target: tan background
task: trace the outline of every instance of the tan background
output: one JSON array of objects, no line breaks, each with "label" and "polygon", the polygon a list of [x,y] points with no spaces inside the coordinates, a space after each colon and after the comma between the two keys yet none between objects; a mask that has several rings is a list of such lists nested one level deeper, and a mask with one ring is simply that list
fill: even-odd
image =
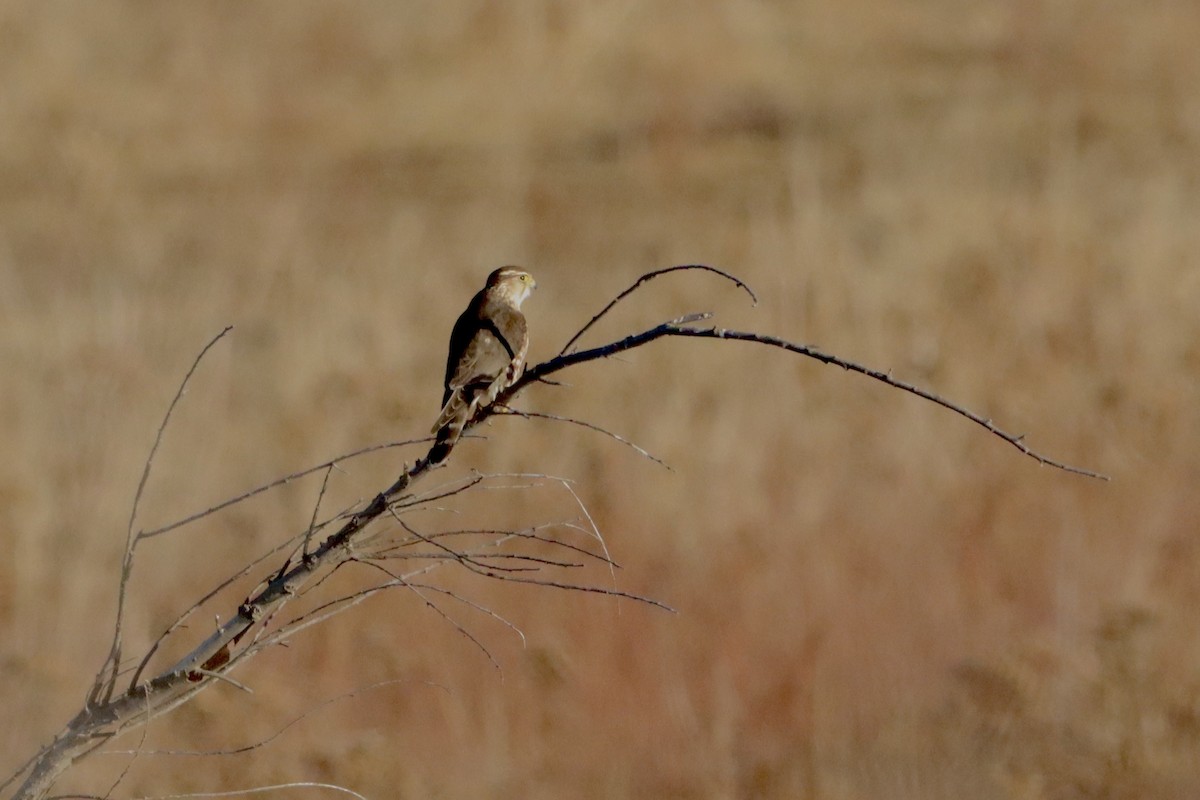
[{"label": "tan background", "polygon": [[[541,284],[528,308],[535,359],[547,357],[608,297],[649,268],[702,260],[739,273],[761,294],[759,308],[711,277],[667,278],[603,327],[593,342],[691,309],[718,309],[721,323],[801,340],[914,380],[991,416],[1051,454],[1113,474],[1109,485],[1045,469],[960,418],[871,381],[783,353],[733,344],[666,342],[567,376],[570,388],[535,387],[522,400],[528,409],[576,414],[630,436],[675,466],[670,474],[611,441],[575,428],[506,419],[456,453],[454,469],[534,470],[572,477],[621,565],[616,585],[672,604],[678,615],[592,596],[460,583],[523,628],[529,643],[463,605],[447,608],[490,649],[504,672],[409,594],[379,599],[237,673],[255,695],[221,685],[151,729],[145,748],[234,748],[270,734],[321,699],[382,679],[403,681],[321,709],[249,756],[139,758],[114,797],[228,789],[286,780],[337,781],[371,797],[1160,798],[1200,796],[1200,499],[1200,322],[1200,7],[1183,1],[869,2],[651,2],[366,2],[328,4],[7,2],[0,9],[0,580],[0,772],[14,768],[76,711],[106,648],[129,504],[161,414],[197,349],[226,323],[238,327],[204,365],[165,440],[140,518],[146,526],[176,518],[264,480],[359,446],[424,433],[436,410],[446,337],[455,315],[494,265],[526,264]],[[307,523],[318,485],[311,480],[146,548],[133,586],[130,639],[142,645],[219,576]],[[334,481],[345,502],[382,488],[408,451],[352,463]],[[499,493],[488,517],[529,520],[564,513],[562,490]],[[98,754],[63,786],[101,795],[129,758]]]}]

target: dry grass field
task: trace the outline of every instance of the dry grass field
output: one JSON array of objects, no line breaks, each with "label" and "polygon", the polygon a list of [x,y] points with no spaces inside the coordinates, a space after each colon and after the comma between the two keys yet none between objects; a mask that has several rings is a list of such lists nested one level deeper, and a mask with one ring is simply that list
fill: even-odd
[{"label": "dry grass field", "polygon": [[[564,375],[569,386],[533,386],[521,407],[585,418],[629,437],[673,465],[669,472],[596,433],[551,422],[503,419],[457,450],[448,471],[536,472],[571,478],[622,569],[582,578],[662,600],[678,613],[610,598],[448,577],[457,589],[521,627],[527,643],[495,619],[449,600],[442,607],[487,647],[498,666],[411,593],[381,596],[236,672],[253,695],[226,684],[107,750],[203,750],[248,745],[313,712],[262,748],[223,757],[142,754],[112,798],[237,789],[292,780],[339,783],[372,798],[1187,798],[1200,796],[1200,38],[1200,7],[1184,1],[797,0],[529,2],[9,2],[0,8],[0,576],[0,771],[6,776],[71,718],[107,652],[129,507],[160,418],[197,350],[226,324],[237,326],[200,367],[157,456],[138,524],[153,527],[285,473],[368,444],[424,435],[436,412],[449,326],[492,266],[519,262],[539,278],[529,312],[533,360],[547,358],[611,296],[650,268],[700,261],[734,271],[759,292],[759,306],[711,275],[663,277],[589,335],[592,344],[690,310],[717,310],[719,324],[805,341],[928,387],[993,418],[1048,454],[1113,475],[1109,484],[1046,469],[962,418],[873,381],[785,353],[736,343],[668,341]],[[131,590],[130,643],[142,647],[218,578],[307,524],[320,483],[318,475],[144,547]],[[574,514],[567,491],[550,485],[497,492],[473,517],[507,525]],[[417,449],[356,459],[331,477],[329,508],[374,494]],[[79,765],[59,789],[102,796],[131,758],[106,751]],[[398,681],[319,708],[326,698],[389,679]],[[265,796],[334,797],[332,791],[289,789]]]}]

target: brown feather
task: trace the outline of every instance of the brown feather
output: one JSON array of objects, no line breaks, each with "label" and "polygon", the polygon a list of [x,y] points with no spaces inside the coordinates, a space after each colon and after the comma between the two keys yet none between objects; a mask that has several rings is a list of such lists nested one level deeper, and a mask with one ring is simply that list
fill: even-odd
[{"label": "brown feather", "polygon": [[516,381],[523,372],[528,345],[527,325],[518,306],[536,284],[520,269],[504,266],[491,274],[483,290],[477,293],[456,322],[451,335],[445,375],[442,407],[433,429],[440,442],[454,443],[465,426],[479,410],[492,404],[499,393]]}]

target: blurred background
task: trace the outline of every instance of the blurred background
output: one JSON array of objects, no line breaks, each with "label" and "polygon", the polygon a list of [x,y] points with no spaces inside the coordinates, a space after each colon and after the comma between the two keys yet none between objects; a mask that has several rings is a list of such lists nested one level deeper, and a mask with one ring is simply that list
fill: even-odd
[{"label": "blurred background", "polygon": [[[0,773],[15,769],[75,714],[107,650],[130,503],[163,412],[197,351],[227,323],[237,326],[200,367],[156,458],[137,526],[157,526],[272,478],[368,444],[424,435],[437,412],[449,327],[492,267],[518,262],[539,279],[529,312],[532,360],[549,358],[606,300],[648,269],[698,261],[736,272],[760,294],[756,309],[733,286],[701,273],[661,278],[588,335],[593,344],[692,310],[716,310],[718,324],[804,341],[927,387],[988,416],[1047,454],[1113,475],[1109,484],[1047,469],[949,412],[875,382],[778,351],[734,343],[667,341],[563,375],[568,386],[535,386],[520,398],[525,409],[582,417],[631,438],[672,465],[671,473],[599,434],[545,421],[501,420],[456,451],[450,473],[534,471],[571,478],[620,565],[614,585],[670,604],[677,614],[608,598],[462,580],[462,591],[520,626],[528,640],[461,603],[445,609],[489,649],[501,669],[412,594],[382,596],[238,670],[253,696],[224,684],[109,750],[200,750],[246,746],[313,712],[264,747],[222,758],[144,754],[113,797],[227,790],[286,780],[337,782],[373,798],[1180,798],[1200,795],[1200,425],[1200,270],[1200,6],[1180,1],[733,0],[704,9],[679,1],[317,3],[7,2],[0,6],[0,654]],[[308,524],[320,475],[144,546],[130,591],[129,648],[142,648],[219,578]],[[332,476],[330,507],[378,492],[419,449],[357,459]],[[483,516],[512,523],[575,513],[565,490],[554,486],[495,493]],[[100,795],[131,761],[126,754],[95,754],[59,787]],[[326,706],[320,701],[386,679],[399,681]]]}]

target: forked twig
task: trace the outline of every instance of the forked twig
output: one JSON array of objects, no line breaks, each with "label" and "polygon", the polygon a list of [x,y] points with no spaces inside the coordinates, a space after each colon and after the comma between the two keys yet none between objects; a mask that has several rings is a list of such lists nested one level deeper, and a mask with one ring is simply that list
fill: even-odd
[{"label": "forked twig", "polygon": [[135,550],[141,535],[135,533],[136,518],[155,458],[174,410],[185,392],[188,384],[206,354],[225,336],[232,330],[234,326],[227,326],[203,347],[182,380],[160,424],[148,455],[134,496],[127,528],[127,539],[122,561],[122,570],[118,586],[118,598],[113,639],[108,657],[98,674],[88,696],[88,706],[103,698],[104,703],[110,700],[115,687],[120,664],[127,588],[132,572]]},{"label": "forked twig", "polygon": [[177,617],[154,641],[138,664],[130,680],[129,689],[133,690],[139,683],[142,675],[154,655],[170,635],[181,628],[187,620],[202,607],[238,580],[246,576],[256,567],[272,556],[288,549],[300,539],[301,535],[296,535],[268,550],[225,579],[181,613]]}]

